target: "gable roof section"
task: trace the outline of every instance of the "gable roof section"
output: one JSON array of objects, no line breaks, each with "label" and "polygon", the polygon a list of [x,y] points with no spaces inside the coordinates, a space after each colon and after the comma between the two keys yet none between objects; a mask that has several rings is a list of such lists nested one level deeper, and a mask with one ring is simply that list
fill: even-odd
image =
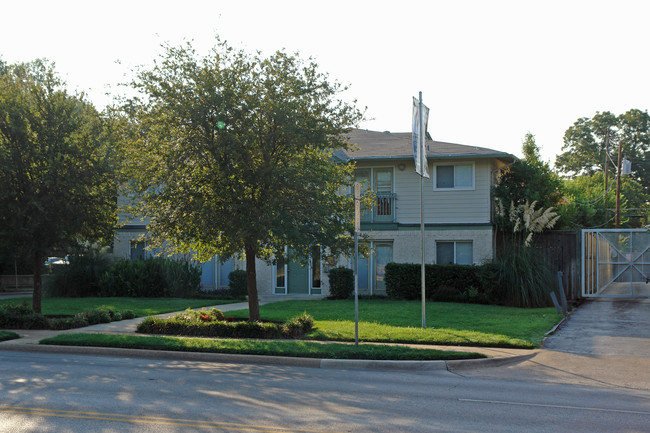
[{"label": "gable roof section", "polygon": [[[336,151],[335,158],[345,161],[354,160],[397,159],[413,159],[412,133],[392,133],[355,129],[346,134],[347,141],[358,148],[346,151]],[[427,157],[432,159],[495,158],[510,160],[517,159],[512,155],[508,153],[486,148],[430,140],[427,136],[426,145],[428,146]]]}]

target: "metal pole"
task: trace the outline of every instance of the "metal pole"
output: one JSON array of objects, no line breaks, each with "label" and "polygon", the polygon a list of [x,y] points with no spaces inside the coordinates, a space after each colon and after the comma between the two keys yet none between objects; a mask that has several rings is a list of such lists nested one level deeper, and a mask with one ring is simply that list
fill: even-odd
[{"label": "metal pole", "polygon": [[604,189],[604,206],[605,216],[604,221],[608,221],[607,201],[608,183],[608,177],[609,143],[609,129],[608,127],[606,138],[606,144],[605,161],[604,176],[605,180]]},{"label": "metal pole", "polygon": [[422,314],[422,329],[426,328],[425,285],[425,257],[424,222],[423,199],[423,179],[424,169],[423,165],[425,148],[425,139],[424,122],[422,96],[421,90],[419,93],[419,101],[420,123],[419,128],[420,132],[419,137],[420,143],[418,144],[420,148],[420,217],[421,251],[421,292]]},{"label": "metal pole", "polygon": [[358,334],[358,323],[359,319],[358,314],[358,232],[360,229],[360,183],[355,182],[354,188],[355,212],[354,245],[354,280],[355,302],[355,346],[358,346],[359,339]]},{"label": "metal pole", "polygon": [[619,141],[618,155],[617,174],[617,179],[616,202],[615,226],[618,229],[620,225],[620,200],[621,178],[622,151],[622,141]]}]

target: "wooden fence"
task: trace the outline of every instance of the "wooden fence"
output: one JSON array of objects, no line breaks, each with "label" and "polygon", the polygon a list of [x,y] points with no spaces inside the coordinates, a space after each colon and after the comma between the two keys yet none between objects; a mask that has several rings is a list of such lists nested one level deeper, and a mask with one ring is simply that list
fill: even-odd
[{"label": "wooden fence", "polygon": [[[553,273],[554,277],[555,287],[557,287],[557,272],[562,271],[562,282],[566,297],[569,301],[574,301],[581,297],[581,251],[580,247],[581,237],[581,231],[550,231],[535,235],[534,242],[534,246],[546,259]],[[504,245],[501,232],[497,232],[497,248]]]}]

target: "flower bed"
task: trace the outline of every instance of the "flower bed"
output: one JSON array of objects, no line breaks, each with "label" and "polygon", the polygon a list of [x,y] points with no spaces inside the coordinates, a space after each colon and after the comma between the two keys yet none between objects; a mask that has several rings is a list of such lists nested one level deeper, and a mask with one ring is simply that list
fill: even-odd
[{"label": "flower bed", "polygon": [[299,338],[313,329],[313,318],[305,313],[282,323],[266,322],[228,321],[220,311],[214,308],[210,310],[186,310],[167,319],[149,317],[139,324],[137,328],[138,332],[152,334],[173,335],[199,337],[242,338],[275,339]]}]

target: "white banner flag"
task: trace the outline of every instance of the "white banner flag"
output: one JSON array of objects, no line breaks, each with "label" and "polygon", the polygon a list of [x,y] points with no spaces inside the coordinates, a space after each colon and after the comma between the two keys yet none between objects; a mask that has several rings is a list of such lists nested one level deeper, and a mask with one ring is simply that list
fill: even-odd
[{"label": "white banner flag", "polygon": [[[413,97],[413,118],[412,141],[416,172],[423,177],[429,178],[428,167],[426,156],[426,135],[428,124],[429,109],[422,103],[422,112],[423,122],[420,121],[420,101]],[[423,126],[423,130],[420,134],[421,123]],[[421,152],[422,158],[420,155]]]}]

